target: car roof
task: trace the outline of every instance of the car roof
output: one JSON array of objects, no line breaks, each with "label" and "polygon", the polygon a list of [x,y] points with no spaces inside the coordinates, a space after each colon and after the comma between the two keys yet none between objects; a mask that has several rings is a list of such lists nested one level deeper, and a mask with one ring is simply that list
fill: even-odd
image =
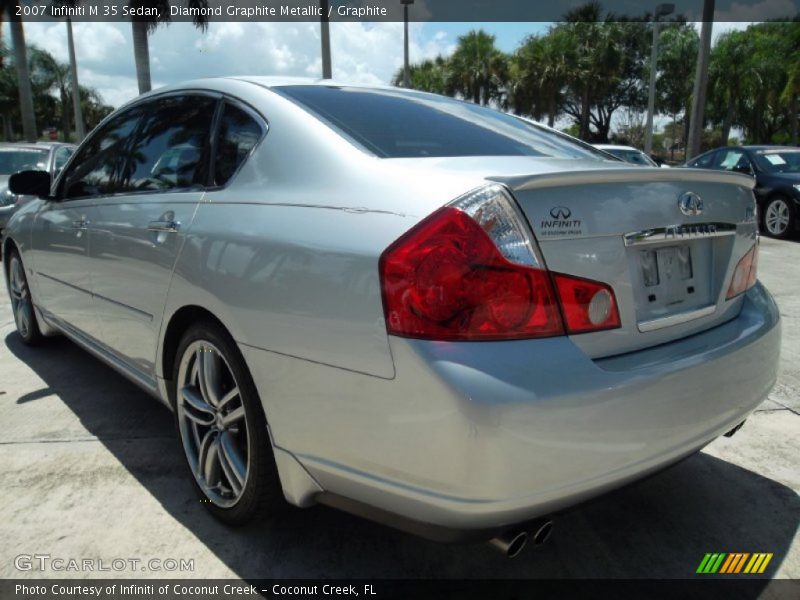
[{"label": "car roof", "polygon": [[761,152],[766,151],[799,151],[800,148],[792,146],[774,145],[767,145],[764,144],[760,145],[736,145],[722,146],[711,149],[697,156],[720,150],[731,149],[744,149],[744,150]]},{"label": "car roof", "polygon": [[[375,84],[364,84],[328,79],[304,77],[272,76],[238,76],[224,78],[252,83],[266,88],[293,86],[307,86],[344,87],[351,87],[367,89],[388,89],[406,91],[404,88],[399,88],[387,85]],[[406,90],[409,91],[419,91],[417,90]]]},{"label": "car roof", "polygon": [[742,146],[739,146],[747,150],[762,152],[773,151],[800,151],[800,148],[791,146],[765,145],[746,145]]}]

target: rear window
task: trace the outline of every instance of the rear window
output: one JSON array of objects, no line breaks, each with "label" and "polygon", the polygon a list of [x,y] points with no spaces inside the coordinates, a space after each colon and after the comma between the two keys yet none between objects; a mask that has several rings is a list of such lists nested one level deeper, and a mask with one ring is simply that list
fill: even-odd
[{"label": "rear window", "polygon": [[44,149],[5,149],[0,149],[0,174],[5,175],[9,175],[24,170],[42,170],[46,168],[47,158],[49,151]]},{"label": "rear window", "polygon": [[570,138],[538,127],[522,119],[488,108],[435,95],[404,90],[353,88],[314,86],[280,86],[273,89],[294,101],[339,131],[355,143],[379,157],[390,158],[486,156],[541,156],[563,158],[603,158],[601,153]]},{"label": "rear window", "polygon": [[629,163],[645,166],[657,166],[655,162],[650,159],[643,153],[635,150],[615,149],[607,149],[606,151]]}]

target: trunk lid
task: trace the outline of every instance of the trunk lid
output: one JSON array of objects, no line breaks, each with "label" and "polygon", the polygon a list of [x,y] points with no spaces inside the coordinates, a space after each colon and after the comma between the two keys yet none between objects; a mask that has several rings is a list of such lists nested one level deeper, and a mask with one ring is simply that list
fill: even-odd
[{"label": "trunk lid", "polygon": [[721,172],[684,169],[614,168],[591,167],[584,170],[560,170],[528,175],[488,176],[510,188],[535,234],[549,270],[603,282],[613,287],[623,325],[618,329],[571,336],[590,357],[601,358],[668,342],[714,326],[735,317],[741,308],[741,296],[727,301],[725,296],[737,263],[757,240],[752,178]]}]

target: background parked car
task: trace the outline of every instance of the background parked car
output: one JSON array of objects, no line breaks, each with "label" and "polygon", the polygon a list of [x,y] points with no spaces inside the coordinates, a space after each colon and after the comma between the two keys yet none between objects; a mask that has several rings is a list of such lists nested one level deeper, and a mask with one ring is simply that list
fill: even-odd
[{"label": "background parked car", "polygon": [[645,167],[656,167],[661,166],[644,152],[631,146],[604,144],[594,144],[595,148],[602,150],[628,163]]},{"label": "background parked car", "polygon": [[0,143],[0,231],[1,233],[11,215],[23,204],[31,199],[31,197],[14,195],[9,192],[7,185],[9,176],[17,172],[25,170],[41,170],[48,171],[53,177],[61,170],[76,147],[70,144],[45,142],[24,144],[16,143]]},{"label": "background parked car", "polygon": [[800,208],[800,148],[794,147],[764,146],[733,146],[720,148],[707,152],[687,162],[685,167],[733,171],[753,175],[756,180],[755,193],[761,218],[761,230],[774,237],[784,239],[790,237],[798,227],[798,212]]}]

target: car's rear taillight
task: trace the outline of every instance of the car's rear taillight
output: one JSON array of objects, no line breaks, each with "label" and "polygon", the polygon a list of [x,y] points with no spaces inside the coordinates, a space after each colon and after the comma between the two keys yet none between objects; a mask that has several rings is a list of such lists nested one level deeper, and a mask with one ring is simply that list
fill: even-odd
[{"label": "car's rear taillight", "polygon": [[[408,337],[443,340],[481,340],[520,339],[563,335],[565,331],[551,277],[534,249],[535,244],[513,200],[502,186],[491,184],[462,197],[428,217],[392,244],[381,256],[380,272],[387,328],[390,334]],[[608,328],[619,321],[613,294],[607,286],[572,278],[575,283],[571,299],[563,305],[568,321],[575,324],[569,331],[580,332]],[[605,305],[605,293],[610,296],[610,306]],[[576,315],[585,313],[586,324]],[[601,321],[596,326],[591,318]]]},{"label": "car's rear taillight", "polygon": [[727,292],[726,299],[731,299],[743,293],[755,285],[757,278],[758,248],[758,242],[740,259],[736,267]]},{"label": "car's rear taillight", "polygon": [[561,304],[566,327],[568,333],[582,333],[620,327],[620,318],[614,294],[610,287],[602,283],[575,277],[554,273],[553,277]]}]

